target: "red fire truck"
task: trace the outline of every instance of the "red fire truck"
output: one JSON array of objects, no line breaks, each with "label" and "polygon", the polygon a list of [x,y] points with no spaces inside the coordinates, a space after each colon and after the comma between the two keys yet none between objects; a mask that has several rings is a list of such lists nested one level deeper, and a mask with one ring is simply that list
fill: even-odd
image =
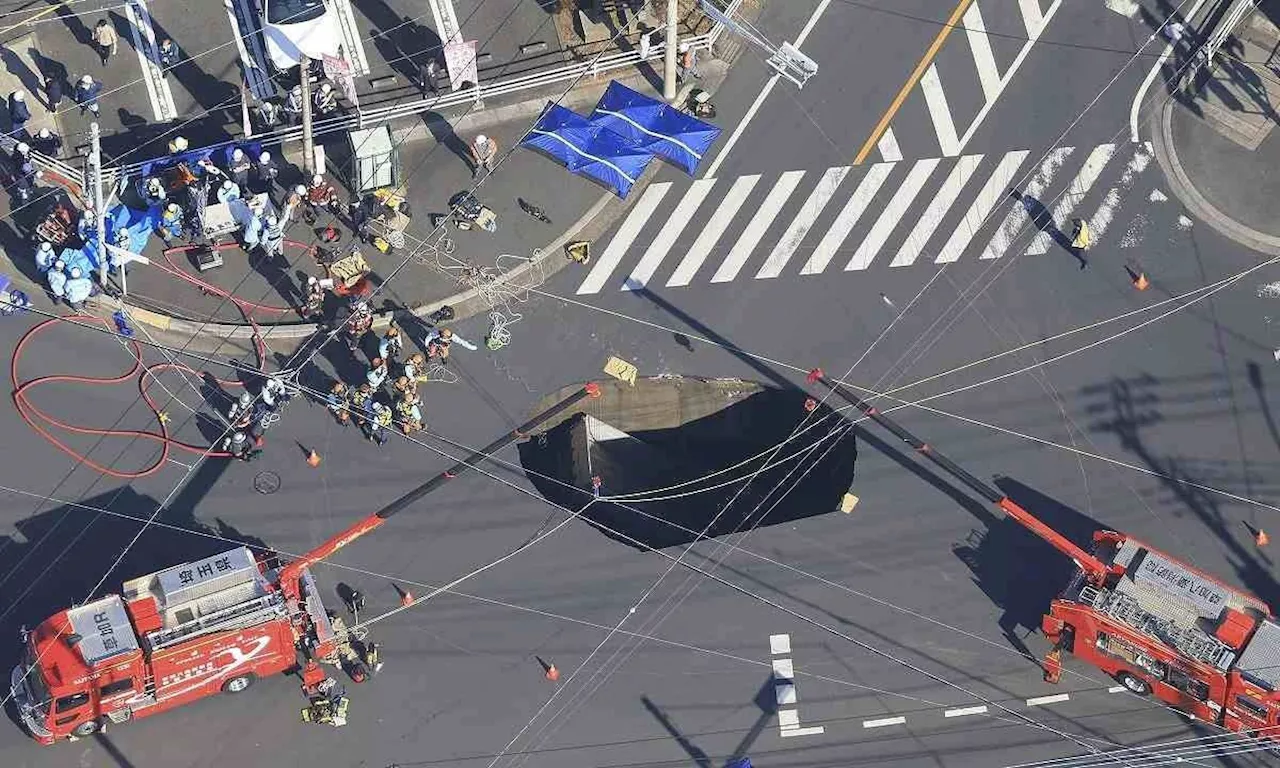
[{"label": "red fire truck", "polygon": [[363,632],[347,627],[339,616],[326,610],[310,568],[459,474],[585,398],[599,396],[598,384],[588,385],[294,561],[283,563],[271,553],[256,555],[245,546],[124,582],[122,595],[111,595],[59,612],[23,634],[24,658],[11,674],[11,694],[24,727],[42,744],[94,734],[108,725],[155,714],[219,692],[242,693],[258,678],[293,670],[300,672],[304,691],[314,702],[331,687],[319,663],[343,667],[358,683],[369,673],[371,644],[363,643]]},{"label": "red fire truck", "polygon": [[1045,680],[1056,683],[1061,673],[1061,653],[1068,652],[1107,673],[1134,694],[1151,696],[1194,717],[1239,732],[1270,738],[1280,744],[1280,624],[1263,601],[1197,570],[1120,532],[1097,531],[1090,552],[1065,538],[995,488],[973,476],[837,382],[832,382],[818,369],[809,374],[809,382],[824,385],[928,459],[1071,559],[1078,568],[1042,619],[1041,628],[1053,645],[1044,660]]}]

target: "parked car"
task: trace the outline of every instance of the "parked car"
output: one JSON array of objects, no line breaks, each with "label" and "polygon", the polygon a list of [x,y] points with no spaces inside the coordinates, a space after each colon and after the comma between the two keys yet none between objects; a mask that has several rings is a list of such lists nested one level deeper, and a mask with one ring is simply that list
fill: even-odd
[{"label": "parked car", "polygon": [[268,56],[275,67],[282,72],[298,65],[303,55],[318,61],[325,55],[340,56],[342,37],[336,14],[323,0],[262,0],[263,30]]}]

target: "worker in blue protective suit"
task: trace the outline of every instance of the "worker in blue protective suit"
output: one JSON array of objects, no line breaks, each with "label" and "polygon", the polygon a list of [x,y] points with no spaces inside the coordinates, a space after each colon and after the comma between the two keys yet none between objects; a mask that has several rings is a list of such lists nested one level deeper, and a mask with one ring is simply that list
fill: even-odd
[{"label": "worker in blue protective suit", "polygon": [[171,247],[174,239],[184,239],[184,233],[185,213],[180,205],[175,202],[170,202],[163,211],[157,230],[167,247]]},{"label": "worker in blue protective suit", "polygon": [[241,198],[241,191],[239,186],[232,180],[226,178],[222,183],[217,192],[217,198],[220,203],[227,203],[233,200],[237,200]]},{"label": "worker in blue protective suit", "polygon": [[76,312],[82,312],[86,301],[94,294],[94,284],[79,267],[72,267],[65,285],[66,300]]},{"label": "worker in blue protective suit", "polygon": [[[128,229],[120,228],[114,235],[113,243],[115,247],[123,251],[132,252],[131,236]],[[118,270],[123,270],[127,272],[127,264],[122,258],[121,254],[111,250],[107,259],[110,269],[114,272]]]},{"label": "worker in blue protective suit", "polygon": [[167,198],[167,192],[162,181],[157,177],[149,177],[144,181],[143,196],[148,205],[155,206],[163,204]]},{"label": "worker in blue protective suit", "polygon": [[264,229],[264,223],[262,219],[250,213],[247,219],[244,223],[241,234],[243,247],[247,251],[251,251],[259,245],[262,241]]},{"label": "worker in blue protective suit", "polygon": [[82,212],[79,220],[77,224],[77,232],[81,240],[87,243],[97,239],[97,214],[94,208],[90,205],[86,205]]},{"label": "worker in blue protective suit", "polygon": [[264,257],[270,259],[283,257],[283,247],[284,233],[277,216],[270,213],[265,219],[261,242]]},{"label": "worker in blue protective suit", "polygon": [[30,299],[25,292],[17,289],[8,289],[0,292],[0,315],[7,316],[30,309],[32,305]]},{"label": "worker in blue protective suit", "polygon": [[64,261],[59,259],[54,262],[52,267],[46,274],[46,278],[50,292],[56,300],[60,300],[66,297],[65,287],[67,280],[67,276],[64,270],[66,266]]},{"label": "worker in blue protective suit", "polygon": [[41,273],[45,273],[49,271],[57,260],[57,256],[52,245],[46,241],[41,241],[35,253],[35,263],[36,267]]}]

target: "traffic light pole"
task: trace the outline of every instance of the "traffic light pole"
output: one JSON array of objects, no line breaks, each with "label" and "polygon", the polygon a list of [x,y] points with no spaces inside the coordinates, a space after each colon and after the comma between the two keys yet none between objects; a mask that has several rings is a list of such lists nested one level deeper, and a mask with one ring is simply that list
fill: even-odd
[{"label": "traffic light pole", "polygon": [[678,0],[667,0],[665,45],[664,56],[664,83],[663,96],[669,103],[677,97],[678,14]]}]

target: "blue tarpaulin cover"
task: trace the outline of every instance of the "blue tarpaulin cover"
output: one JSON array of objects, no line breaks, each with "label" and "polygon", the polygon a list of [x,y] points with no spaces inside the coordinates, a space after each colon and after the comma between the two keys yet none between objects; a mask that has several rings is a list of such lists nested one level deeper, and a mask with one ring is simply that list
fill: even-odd
[{"label": "blue tarpaulin cover", "polygon": [[720,134],[721,129],[696,118],[661,101],[639,93],[613,80],[591,114],[591,122],[629,139],[637,146],[665,157],[692,175],[710,146]]},{"label": "blue tarpaulin cover", "polygon": [[652,154],[603,126],[595,124],[566,108],[549,102],[548,106],[521,145],[540,150],[566,165],[570,171],[593,178],[615,190],[618,195],[625,198],[632,186],[653,158]]},{"label": "blue tarpaulin cover", "polygon": [[[161,206],[154,206],[147,210],[137,210],[122,204],[118,204],[106,210],[106,234],[109,242],[116,242],[116,233],[123,229],[128,230],[130,237],[130,250],[135,253],[142,253],[161,217]],[[97,240],[92,237],[79,251],[96,268],[100,266]]]}]

